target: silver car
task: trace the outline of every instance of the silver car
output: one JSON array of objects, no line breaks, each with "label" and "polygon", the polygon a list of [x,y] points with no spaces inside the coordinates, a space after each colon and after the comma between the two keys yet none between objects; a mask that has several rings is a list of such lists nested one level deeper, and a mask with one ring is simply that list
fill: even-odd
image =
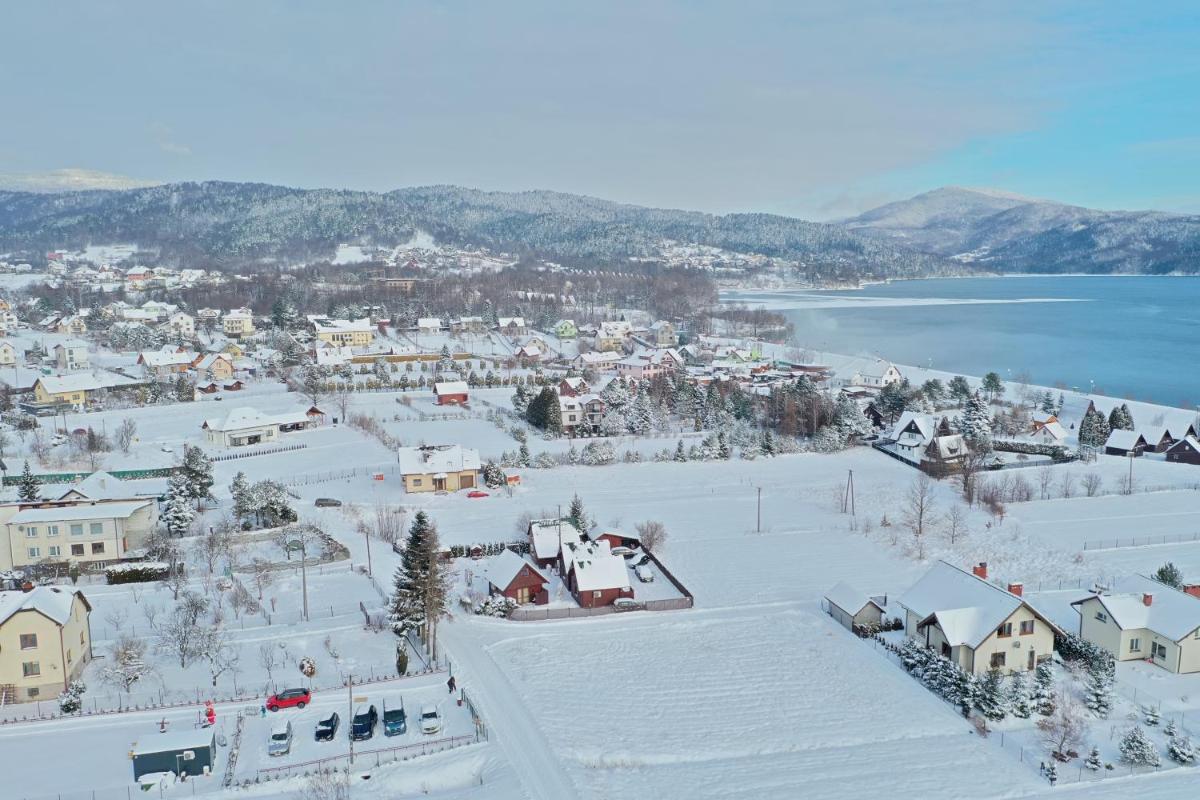
[{"label": "silver car", "polygon": [[280,756],[288,754],[292,745],[293,735],[292,725],[290,721],[283,721],[276,725],[272,730],[268,747],[268,754],[271,756]]}]

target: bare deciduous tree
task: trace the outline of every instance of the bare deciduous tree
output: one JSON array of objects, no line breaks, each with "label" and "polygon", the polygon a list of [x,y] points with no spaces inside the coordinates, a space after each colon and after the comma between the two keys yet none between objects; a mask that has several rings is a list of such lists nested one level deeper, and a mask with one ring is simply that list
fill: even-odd
[{"label": "bare deciduous tree", "polygon": [[127,454],[130,452],[131,445],[136,435],[137,427],[135,420],[127,417],[122,422],[117,431],[116,436],[117,443],[122,453]]},{"label": "bare deciduous tree", "polygon": [[1045,500],[1050,499],[1050,491],[1054,477],[1054,471],[1052,467],[1048,465],[1041,467],[1038,471],[1038,483],[1040,491],[1040,499]]},{"label": "bare deciduous tree", "polygon": [[181,594],[175,607],[162,618],[156,619],[155,632],[158,637],[157,649],[169,654],[179,662],[181,668],[185,668],[199,657],[203,655],[207,646],[208,628],[200,624],[200,617],[208,607],[208,601],[200,595],[186,591]]},{"label": "bare deciduous tree", "polygon": [[658,521],[650,520],[638,524],[635,526],[643,548],[651,552],[656,552],[665,544],[668,534],[664,525]]},{"label": "bare deciduous tree", "polygon": [[945,517],[946,533],[951,545],[955,544],[959,537],[966,534],[966,526],[967,516],[965,507],[959,504],[955,504],[950,508]]},{"label": "bare deciduous tree", "polygon": [[924,538],[930,523],[935,504],[933,480],[926,473],[919,473],[905,496],[904,516],[905,522],[913,537],[918,559],[924,559]]},{"label": "bare deciduous tree", "polygon": [[274,572],[270,562],[260,557],[254,557],[251,561],[249,567],[251,581],[255,588],[257,593],[257,598],[260,602],[263,598],[264,590],[270,586],[274,580]]},{"label": "bare deciduous tree", "polygon": [[122,633],[111,645],[108,652],[108,659],[101,673],[102,680],[128,694],[136,683],[153,674],[154,670],[145,660],[147,647],[145,639]]},{"label": "bare deciduous tree", "polygon": [[1073,474],[1069,471],[1064,471],[1059,483],[1059,489],[1061,497],[1069,499],[1074,495],[1075,489],[1075,479]]},{"label": "bare deciduous tree", "polygon": [[1060,691],[1056,699],[1054,712],[1049,716],[1039,720],[1037,724],[1043,744],[1054,754],[1065,755],[1067,751],[1076,749],[1084,738],[1087,728],[1083,706],[1068,692]]},{"label": "bare deciduous tree", "polygon": [[1082,480],[1082,484],[1087,497],[1094,497],[1099,491],[1103,482],[1102,477],[1096,471],[1085,474]]}]

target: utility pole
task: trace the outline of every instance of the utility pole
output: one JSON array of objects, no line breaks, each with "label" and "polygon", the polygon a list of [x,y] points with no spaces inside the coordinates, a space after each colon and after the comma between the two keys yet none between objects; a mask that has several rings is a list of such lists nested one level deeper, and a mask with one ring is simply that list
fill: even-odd
[{"label": "utility pole", "polygon": [[761,533],[761,500],[762,488],[757,486],[757,504],[756,527],[756,532]]},{"label": "utility pole", "polygon": [[853,470],[848,470],[848,478],[846,486],[843,493],[843,500],[841,510],[843,514],[848,511],[853,517],[855,514],[855,505],[853,475]]},{"label": "utility pole", "polygon": [[348,699],[347,720],[350,728],[349,743],[349,763],[351,766],[354,762],[354,748],[353,727],[353,680],[352,673],[348,675],[347,683],[348,693]]},{"label": "utility pole", "polygon": [[301,547],[302,599],[303,597],[303,617],[306,622],[309,621],[309,612],[307,592],[306,573],[306,550],[305,535],[301,533],[300,541]]},{"label": "utility pole", "polygon": [[364,536],[366,543],[367,567],[367,571],[368,577],[373,577],[372,568],[370,544],[370,536],[369,531],[364,528]]}]

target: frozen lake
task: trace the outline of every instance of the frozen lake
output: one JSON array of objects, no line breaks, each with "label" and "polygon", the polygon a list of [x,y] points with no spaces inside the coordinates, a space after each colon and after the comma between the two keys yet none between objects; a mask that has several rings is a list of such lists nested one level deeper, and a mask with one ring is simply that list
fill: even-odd
[{"label": "frozen lake", "polygon": [[740,292],[723,294],[721,299],[759,305],[784,312],[794,325],[797,345],[817,350],[852,354],[877,353],[895,362],[973,375],[996,371],[1005,379],[1027,371],[1038,385],[1061,385],[1189,408],[1200,402],[1200,373],[1190,368],[1200,350],[1200,277],[1037,276],[1031,277],[920,280],[871,286],[859,291]]}]

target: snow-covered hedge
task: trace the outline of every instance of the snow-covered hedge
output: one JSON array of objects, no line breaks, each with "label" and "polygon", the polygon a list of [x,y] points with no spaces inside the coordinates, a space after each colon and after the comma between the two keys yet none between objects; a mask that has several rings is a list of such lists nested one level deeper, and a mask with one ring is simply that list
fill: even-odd
[{"label": "snow-covered hedge", "polygon": [[1055,462],[1071,461],[1074,457],[1065,446],[1007,440],[993,440],[992,445],[994,450],[1032,455],[1042,455],[1051,457]]},{"label": "snow-covered hedge", "polygon": [[107,584],[120,584],[157,581],[166,579],[170,574],[171,569],[170,564],[163,562],[128,562],[113,565],[106,568],[105,572]]}]

